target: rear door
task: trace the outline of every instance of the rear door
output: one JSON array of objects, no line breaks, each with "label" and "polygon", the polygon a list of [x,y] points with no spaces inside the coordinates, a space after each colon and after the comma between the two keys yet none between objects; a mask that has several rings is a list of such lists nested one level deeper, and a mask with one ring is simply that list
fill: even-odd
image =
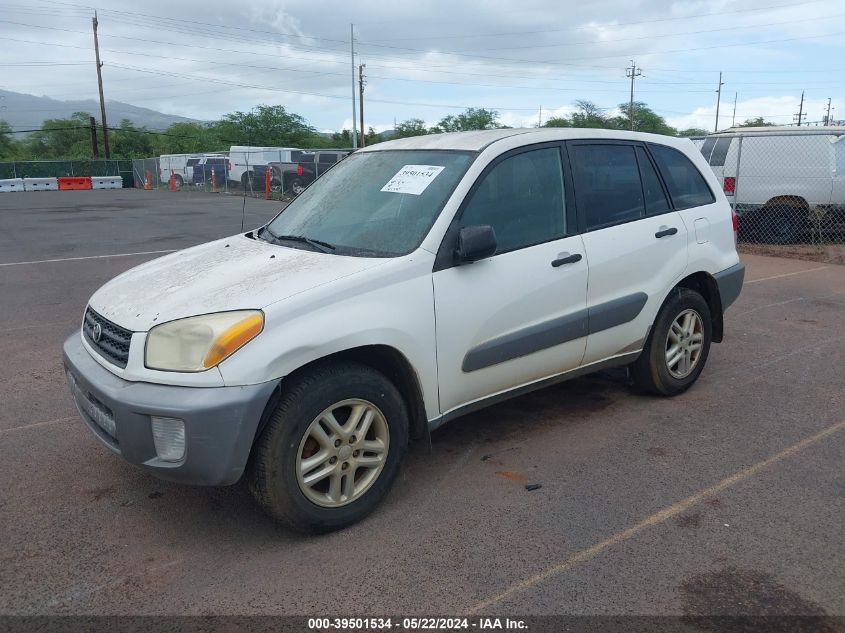
[{"label": "rear door", "polygon": [[588,333],[584,365],[642,349],[650,326],[667,290],[683,275],[687,260],[687,230],[677,211],[673,210],[667,193],[649,153],[643,144],[631,142],[586,140],[567,142],[572,169],[579,220],[589,269],[589,285],[587,293]]}]

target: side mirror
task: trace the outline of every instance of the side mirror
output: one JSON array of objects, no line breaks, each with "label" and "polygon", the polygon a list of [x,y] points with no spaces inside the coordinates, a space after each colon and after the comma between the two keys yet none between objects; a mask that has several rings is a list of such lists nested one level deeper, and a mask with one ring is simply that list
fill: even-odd
[{"label": "side mirror", "polygon": [[459,233],[456,254],[458,261],[468,263],[487,258],[495,254],[497,247],[497,242],[495,232],[492,226],[488,225],[474,225],[461,228]]}]

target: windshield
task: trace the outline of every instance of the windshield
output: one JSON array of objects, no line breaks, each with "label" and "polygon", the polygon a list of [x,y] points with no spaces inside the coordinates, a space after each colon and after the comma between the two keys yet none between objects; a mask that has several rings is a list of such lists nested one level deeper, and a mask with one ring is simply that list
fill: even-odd
[{"label": "windshield", "polygon": [[420,244],[476,154],[468,152],[420,150],[386,151],[354,153],[329,170],[297,198],[267,226],[273,234],[299,236],[332,244],[334,254],[363,256],[390,257],[408,254]]}]

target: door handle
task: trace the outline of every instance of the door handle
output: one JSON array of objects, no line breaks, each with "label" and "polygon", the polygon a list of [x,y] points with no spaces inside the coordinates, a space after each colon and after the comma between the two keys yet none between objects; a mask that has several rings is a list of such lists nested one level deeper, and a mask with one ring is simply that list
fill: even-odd
[{"label": "door handle", "polygon": [[677,234],[678,230],[676,227],[666,228],[661,227],[661,229],[656,232],[655,235],[656,238],[660,238]]},{"label": "door handle", "polygon": [[563,265],[577,262],[582,259],[582,254],[575,254],[569,255],[565,253],[562,253],[563,257],[556,259],[551,262],[552,267],[558,267]]}]

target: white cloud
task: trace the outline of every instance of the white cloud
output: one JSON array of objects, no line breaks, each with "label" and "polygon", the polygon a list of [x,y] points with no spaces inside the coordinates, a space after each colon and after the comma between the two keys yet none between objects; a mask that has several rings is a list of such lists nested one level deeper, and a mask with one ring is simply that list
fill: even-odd
[{"label": "white cloud", "polygon": [[[739,124],[748,119],[762,117],[769,122],[781,125],[792,125],[794,116],[799,111],[800,95],[787,95],[783,96],[769,96],[737,101],[735,122]],[[667,117],[667,122],[678,129],[683,129],[695,127],[712,130],[715,124],[716,105],[695,108],[691,114]],[[803,121],[810,123],[822,121],[827,105],[827,99],[811,99],[805,97]],[[730,127],[733,119],[733,100],[721,102],[719,118],[719,129]]]}]

